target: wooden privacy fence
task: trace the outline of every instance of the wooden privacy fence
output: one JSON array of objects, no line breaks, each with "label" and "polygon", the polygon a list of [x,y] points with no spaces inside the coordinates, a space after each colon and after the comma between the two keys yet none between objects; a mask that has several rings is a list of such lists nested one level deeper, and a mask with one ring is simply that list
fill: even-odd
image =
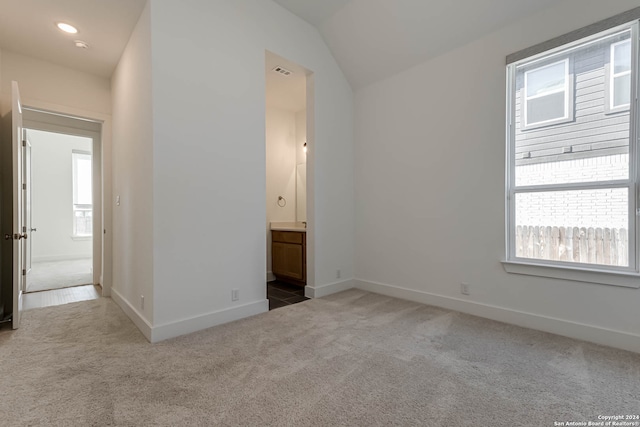
[{"label": "wooden privacy fence", "polygon": [[604,228],[533,226],[516,226],[516,257],[587,263],[605,265],[628,266],[628,233],[626,229]]}]

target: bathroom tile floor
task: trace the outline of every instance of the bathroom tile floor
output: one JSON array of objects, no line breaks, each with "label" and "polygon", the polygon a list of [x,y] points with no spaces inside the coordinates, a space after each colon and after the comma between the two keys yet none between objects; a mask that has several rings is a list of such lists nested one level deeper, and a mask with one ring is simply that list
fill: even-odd
[{"label": "bathroom tile floor", "polygon": [[275,280],[277,281],[267,282],[267,297],[269,301],[269,310],[271,310],[304,301],[310,299],[304,296],[304,288],[299,286],[292,285]]}]

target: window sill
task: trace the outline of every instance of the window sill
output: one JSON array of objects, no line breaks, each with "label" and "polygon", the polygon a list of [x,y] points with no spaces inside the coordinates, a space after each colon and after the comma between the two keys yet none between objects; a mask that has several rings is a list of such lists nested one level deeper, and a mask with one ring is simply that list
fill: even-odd
[{"label": "window sill", "polygon": [[544,277],[608,285],[638,289],[640,286],[640,274],[631,272],[609,271],[593,269],[577,268],[566,266],[544,265],[525,262],[527,261],[505,261],[501,261],[506,272],[516,274]]},{"label": "window sill", "polygon": [[90,241],[92,240],[92,236],[78,236],[72,235],[71,238],[72,240],[77,241]]}]

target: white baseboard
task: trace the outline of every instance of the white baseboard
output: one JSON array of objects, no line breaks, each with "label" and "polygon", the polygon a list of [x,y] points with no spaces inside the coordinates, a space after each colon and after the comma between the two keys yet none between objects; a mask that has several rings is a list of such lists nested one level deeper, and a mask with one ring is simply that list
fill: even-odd
[{"label": "white baseboard", "polygon": [[354,288],[354,281],[350,279],[344,281],[336,282],[318,286],[305,286],[305,296],[309,298],[319,298],[350,289]]},{"label": "white baseboard", "polygon": [[172,338],[187,334],[237,320],[266,312],[269,310],[269,301],[263,300],[202,315],[152,327],[151,337],[150,341],[153,343]]},{"label": "white baseboard", "polygon": [[89,255],[83,254],[69,254],[67,255],[52,255],[33,257],[32,260],[33,263],[44,262],[69,261],[67,260],[91,259],[92,257],[90,253]]},{"label": "white baseboard", "polygon": [[150,323],[144,318],[140,312],[136,309],[115,289],[110,289],[110,295],[113,300],[133,322],[143,334],[147,340],[152,341],[152,331],[153,329]]},{"label": "white baseboard", "polygon": [[603,345],[630,351],[640,353],[640,335],[620,331],[612,330],[590,325],[494,306],[461,299],[413,290],[386,284],[360,280],[354,280],[354,288],[398,298],[440,307],[502,322]]},{"label": "white baseboard", "polygon": [[275,281],[276,279],[276,277],[272,271],[268,271],[266,277],[267,282]]}]

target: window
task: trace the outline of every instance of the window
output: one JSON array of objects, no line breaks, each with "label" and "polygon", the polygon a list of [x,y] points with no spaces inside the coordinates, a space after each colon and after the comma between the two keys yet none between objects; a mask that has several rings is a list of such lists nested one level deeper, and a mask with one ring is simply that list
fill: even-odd
[{"label": "window", "polygon": [[630,40],[625,40],[611,45],[610,70],[610,84],[609,101],[611,110],[628,108],[630,103],[631,73],[631,44]]},{"label": "window", "polygon": [[92,155],[86,152],[72,151],[72,158],[73,180],[73,237],[92,237]]},{"label": "window", "polygon": [[569,62],[566,58],[565,60],[529,70],[524,72],[524,86],[525,100],[524,105],[526,126],[549,124],[562,120],[568,119],[569,115],[569,110],[568,106],[569,100],[568,92],[569,80]]},{"label": "window", "polygon": [[[636,109],[630,102],[637,72],[632,53],[637,50],[638,24],[634,22],[548,49],[537,49],[538,53],[511,61],[508,66],[507,125],[507,264],[516,264],[557,270],[616,274],[620,276],[638,274],[636,210],[639,185],[639,170],[635,156],[639,151],[634,136],[637,123]],[[627,110],[614,115],[605,114],[611,109],[622,107]]]}]

